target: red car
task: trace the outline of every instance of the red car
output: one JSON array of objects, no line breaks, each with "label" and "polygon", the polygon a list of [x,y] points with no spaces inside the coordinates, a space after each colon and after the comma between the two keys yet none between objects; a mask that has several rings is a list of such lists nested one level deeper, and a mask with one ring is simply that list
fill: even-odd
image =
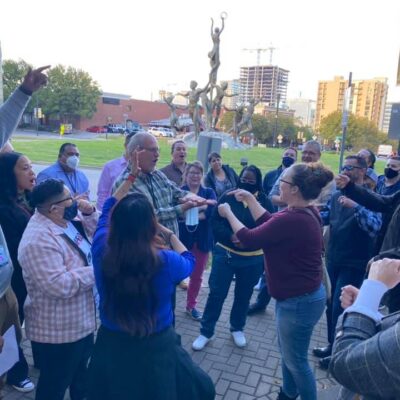
[{"label": "red car", "polygon": [[86,131],[96,133],[106,133],[107,131],[107,129],[105,127],[101,126],[92,126],[88,128],[87,127]]}]

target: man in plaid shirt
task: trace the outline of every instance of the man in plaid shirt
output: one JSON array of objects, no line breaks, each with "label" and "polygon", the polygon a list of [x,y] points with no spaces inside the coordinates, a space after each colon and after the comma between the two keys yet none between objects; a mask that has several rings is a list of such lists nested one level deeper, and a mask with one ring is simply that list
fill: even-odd
[{"label": "man in plaid shirt", "polygon": [[[326,370],[329,365],[331,349],[334,338],[334,332],[338,318],[343,311],[339,300],[341,288],[346,285],[352,285],[359,288],[364,278],[368,261],[373,255],[374,239],[381,227],[382,221],[381,214],[370,211],[344,196],[337,190],[333,195],[329,207],[329,211],[324,213],[324,223],[330,225],[330,236],[327,251],[327,267],[332,286],[332,298],[328,305],[326,313],[329,346],[322,348],[314,348],[314,355],[321,356],[320,367]],[[347,175],[354,184],[363,185],[367,168],[366,160],[358,156],[347,156],[341,172]]]},{"label": "man in plaid shirt", "polygon": [[399,257],[398,254],[388,252],[379,256],[384,259],[372,263],[369,274],[368,279],[364,281],[360,290],[352,286],[347,286],[342,289],[341,302],[345,312],[339,319],[336,331],[336,336],[330,366],[330,371],[335,379],[347,389],[342,390],[338,399],[345,399],[350,392],[361,394],[363,399],[400,399],[400,315],[396,313],[383,318],[378,310],[381,299],[387,290],[396,286],[400,281],[400,260],[382,257]]},{"label": "man in plaid shirt", "polygon": [[[135,149],[140,151],[138,158],[141,171],[131,186],[130,193],[139,192],[147,196],[150,202],[153,206],[159,223],[174,232],[177,236],[179,235],[178,218],[184,215],[184,212],[192,208],[203,204],[205,200],[193,195],[189,199],[188,192],[182,190],[167,178],[165,174],[156,168],[160,152],[157,141],[151,134],[143,132],[139,132],[132,137],[127,147],[128,154],[131,155]],[[125,180],[129,179],[131,168],[129,164],[121,175],[117,178],[113,188],[113,193]]]},{"label": "man in plaid shirt", "polygon": [[32,343],[32,347],[39,359],[40,374],[35,400],[63,400],[66,389],[70,388],[71,399],[82,400],[86,398],[86,370],[92,347],[95,328],[94,272],[92,266],[89,240],[97,225],[98,215],[93,206],[85,200],[74,200],[69,190],[60,180],[50,179],[36,186],[32,193],[32,205],[37,209],[30,220],[24,233],[19,247],[18,258],[22,268],[28,294],[24,307],[26,334]]}]

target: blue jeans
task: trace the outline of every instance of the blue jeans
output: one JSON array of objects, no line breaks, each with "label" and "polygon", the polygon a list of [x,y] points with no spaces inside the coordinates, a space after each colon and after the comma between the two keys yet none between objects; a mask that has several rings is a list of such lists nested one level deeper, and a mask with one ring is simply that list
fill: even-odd
[{"label": "blue jeans", "polygon": [[322,284],[316,291],[300,296],[276,302],[276,315],[277,331],[282,360],[283,391],[287,396],[295,398],[299,394],[302,400],[316,400],[317,398],[315,378],[308,362],[308,351],[311,337],[314,327],[319,320],[324,310],[326,301],[326,293],[325,288]]},{"label": "blue jeans", "polygon": [[232,253],[216,245],[213,253],[211,273],[209,279],[209,293],[206,306],[203,315],[200,330],[201,334],[209,338],[214,335],[215,326],[219,318],[224,302],[226,298],[234,275],[236,278],[235,284],[234,299],[230,316],[230,331],[242,331],[245,325],[249,303],[254,287],[259,278],[264,265],[263,256],[243,256]]},{"label": "blue jeans", "polygon": [[257,296],[256,303],[260,308],[266,308],[268,305],[271,299],[266,283],[266,278],[265,271],[261,276],[261,280],[259,292]]}]

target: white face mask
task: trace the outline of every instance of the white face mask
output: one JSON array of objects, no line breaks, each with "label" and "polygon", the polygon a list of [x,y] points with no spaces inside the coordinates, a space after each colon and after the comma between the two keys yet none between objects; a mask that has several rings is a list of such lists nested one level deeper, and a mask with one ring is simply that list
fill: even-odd
[{"label": "white face mask", "polygon": [[74,156],[71,156],[66,159],[66,163],[69,168],[73,169],[77,169],[79,165],[79,156],[78,158],[75,154]]},{"label": "white face mask", "polygon": [[198,225],[199,221],[199,211],[197,206],[186,211],[186,220],[185,224],[188,226],[194,226]]}]

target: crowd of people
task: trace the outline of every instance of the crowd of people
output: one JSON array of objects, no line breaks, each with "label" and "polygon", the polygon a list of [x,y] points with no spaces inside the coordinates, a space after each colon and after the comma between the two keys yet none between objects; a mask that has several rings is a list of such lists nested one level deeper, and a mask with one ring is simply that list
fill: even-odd
[{"label": "crowd of people", "polygon": [[[147,132],[126,135],[122,157],[105,163],[98,183],[97,202],[95,207],[87,178],[79,168],[80,152],[74,143],[62,143],[56,162],[36,176],[28,156],[15,152],[8,141],[33,93],[46,83],[45,66],[30,72],[0,110],[0,353],[4,344],[2,335],[13,326],[19,343],[22,337],[21,323],[25,323],[25,333],[31,344],[35,367],[40,370],[35,400],[62,400],[68,388],[72,400],[175,399],[214,399],[215,389],[212,380],[189,356],[175,330],[176,286],[188,279],[185,313],[200,324],[198,337],[192,343],[192,350],[200,351],[211,342],[229,289],[234,281],[234,294],[229,323],[233,343],[240,348],[246,347],[245,325],[248,316],[264,312],[272,297],[275,301],[276,333],[281,356],[282,385],[276,399],[317,400],[316,380],[307,359],[313,330],[325,311],[327,323],[327,346],[312,349],[323,369],[328,369],[342,386],[341,399],[358,394],[367,399],[394,399],[400,397],[400,319],[395,312],[400,310],[400,157],[387,159],[384,175],[378,177],[374,170],[375,156],[368,148],[347,157],[338,176],[320,162],[321,150],[318,141],[309,141],[303,146],[300,163],[296,148],[284,149],[280,166],[264,175],[256,165],[245,166],[239,175],[214,152],[209,155],[210,168],[208,173],[199,161],[187,162],[186,142],[177,139],[171,146],[171,163],[162,169],[157,168],[160,152],[156,138]],[[23,351],[19,346],[19,361],[7,372],[7,382],[22,393],[34,390]],[[197,303],[203,275],[211,254],[212,261],[206,305],[202,313]],[[259,292],[255,303],[249,304],[254,288],[259,281]],[[385,307],[393,314],[383,317]],[[101,324],[97,328],[97,309]]]}]

